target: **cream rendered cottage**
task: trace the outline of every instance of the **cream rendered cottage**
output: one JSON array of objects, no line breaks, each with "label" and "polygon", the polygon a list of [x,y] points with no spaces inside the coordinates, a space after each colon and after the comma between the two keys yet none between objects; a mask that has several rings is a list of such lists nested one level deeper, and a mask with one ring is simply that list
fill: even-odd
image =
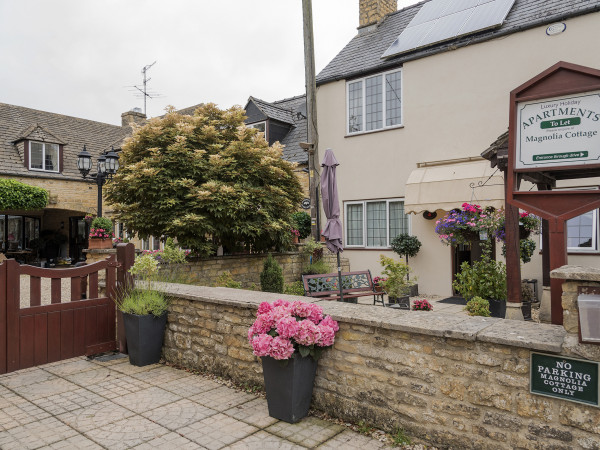
[{"label": "cream rendered cottage", "polygon": [[[508,129],[509,92],[560,60],[600,69],[600,55],[597,44],[600,21],[600,0],[467,0],[461,1],[435,0],[425,1],[397,11],[396,0],[360,0],[360,25],[358,33],[318,76],[319,144],[321,156],[327,148],[333,148],[340,165],[337,170],[344,228],[344,256],[349,258],[353,269],[368,269],[379,272],[379,254],[394,255],[389,249],[390,240],[398,233],[407,232],[417,236],[423,245],[418,255],[410,260],[422,293],[448,295],[452,293],[451,283],[459,262],[469,258],[468,249],[449,248],[441,244],[435,232],[434,212],[439,219],[448,211],[470,201],[486,206],[503,207],[503,176],[479,155]],[[569,263],[599,267],[598,210],[569,221]],[[534,259],[522,268],[522,277],[541,280],[541,258],[537,250]],[[580,180],[579,184],[600,186],[600,178]]]}]

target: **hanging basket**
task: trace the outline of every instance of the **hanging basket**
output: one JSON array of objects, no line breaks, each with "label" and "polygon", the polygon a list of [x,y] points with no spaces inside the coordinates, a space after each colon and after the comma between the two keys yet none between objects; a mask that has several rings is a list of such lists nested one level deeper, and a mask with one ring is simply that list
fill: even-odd
[{"label": "hanging basket", "polygon": [[524,225],[519,225],[519,239],[522,240],[526,239],[530,236],[531,232],[531,231],[526,229]]}]

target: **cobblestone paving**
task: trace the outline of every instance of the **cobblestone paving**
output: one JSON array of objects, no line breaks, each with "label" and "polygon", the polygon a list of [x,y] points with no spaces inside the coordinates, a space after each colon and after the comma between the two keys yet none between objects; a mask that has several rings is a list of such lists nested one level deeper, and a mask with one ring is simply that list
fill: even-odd
[{"label": "cobblestone paving", "polygon": [[0,449],[178,449],[276,449],[287,450],[307,448],[339,449],[343,448],[369,450],[386,446],[375,439],[361,435],[341,426],[310,416],[296,424],[289,424],[269,417],[265,399],[224,386],[206,378],[162,365],[153,365],[141,368],[131,366],[126,358],[104,361],[76,358],[0,376]]}]

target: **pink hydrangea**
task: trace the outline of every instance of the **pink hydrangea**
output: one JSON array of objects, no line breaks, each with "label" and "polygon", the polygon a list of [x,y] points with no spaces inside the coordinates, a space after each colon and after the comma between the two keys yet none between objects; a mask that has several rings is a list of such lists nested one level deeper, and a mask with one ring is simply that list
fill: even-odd
[{"label": "pink hydrangea", "polygon": [[290,305],[290,302],[286,300],[282,299],[278,299],[273,303],[273,307],[283,306],[287,306],[286,307]]},{"label": "pink hydrangea", "polygon": [[316,344],[321,347],[326,347],[330,346],[334,344],[335,334],[336,331],[330,326],[324,325],[322,321],[318,326],[320,334],[320,338]]},{"label": "pink hydrangea", "polygon": [[298,301],[292,303],[285,300],[277,300],[271,304],[264,302],[260,304],[255,321],[248,331],[248,338],[253,348],[253,354],[257,356],[268,356],[278,359],[288,359],[298,351],[299,346],[311,347],[315,345],[322,347],[328,347],[333,345],[335,334],[339,329],[338,323],[328,316],[324,318],[322,308],[315,304]]},{"label": "pink hydrangea", "polygon": [[280,319],[277,323],[276,328],[277,334],[283,338],[288,339],[292,338],[298,333],[299,327],[299,322],[293,317],[285,317]]},{"label": "pink hydrangea", "polygon": [[271,350],[271,345],[274,339],[273,337],[267,334],[262,334],[255,336],[252,340],[253,354],[256,356],[270,356]]},{"label": "pink hydrangea", "polygon": [[262,302],[259,306],[257,314],[259,316],[263,314],[267,313],[272,310],[272,306],[270,303],[266,302]]},{"label": "pink hydrangea", "polygon": [[325,326],[328,326],[332,328],[335,332],[339,331],[339,327],[338,322],[332,319],[331,316],[326,316],[321,323],[322,324]]},{"label": "pink hydrangea", "polygon": [[310,320],[306,319],[298,322],[299,326],[298,332],[296,333],[295,338],[296,342],[301,345],[308,346],[312,345],[318,342],[320,338],[320,332],[319,327]]},{"label": "pink hydrangea", "polygon": [[290,340],[279,336],[274,338],[271,342],[269,356],[273,357],[274,359],[281,360],[289,359],[295,351],[294,347]]}]

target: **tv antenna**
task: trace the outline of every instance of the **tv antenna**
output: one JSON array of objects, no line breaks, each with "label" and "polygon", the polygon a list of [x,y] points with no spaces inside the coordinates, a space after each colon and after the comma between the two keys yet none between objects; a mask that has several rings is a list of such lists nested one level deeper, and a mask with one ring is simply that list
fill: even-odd
[{"label": "tv antenna", "polygon": [[[136,93],[136,97],[143,98],[144,102],[144,115],[148,114],[147,113],[147,99],[151,99],[161,97],[161,95],[157,93],[148,90],[147,84],[152,79],[147,77],[147,73],[150,68],[155,65],[157,61],[152,62],[154,63],[144,66],[141,72],[143,75],[143,87],[135,85],[130,87],[135,88],[130,90]],[[136,90],[140,92],[136,92]]]}]

